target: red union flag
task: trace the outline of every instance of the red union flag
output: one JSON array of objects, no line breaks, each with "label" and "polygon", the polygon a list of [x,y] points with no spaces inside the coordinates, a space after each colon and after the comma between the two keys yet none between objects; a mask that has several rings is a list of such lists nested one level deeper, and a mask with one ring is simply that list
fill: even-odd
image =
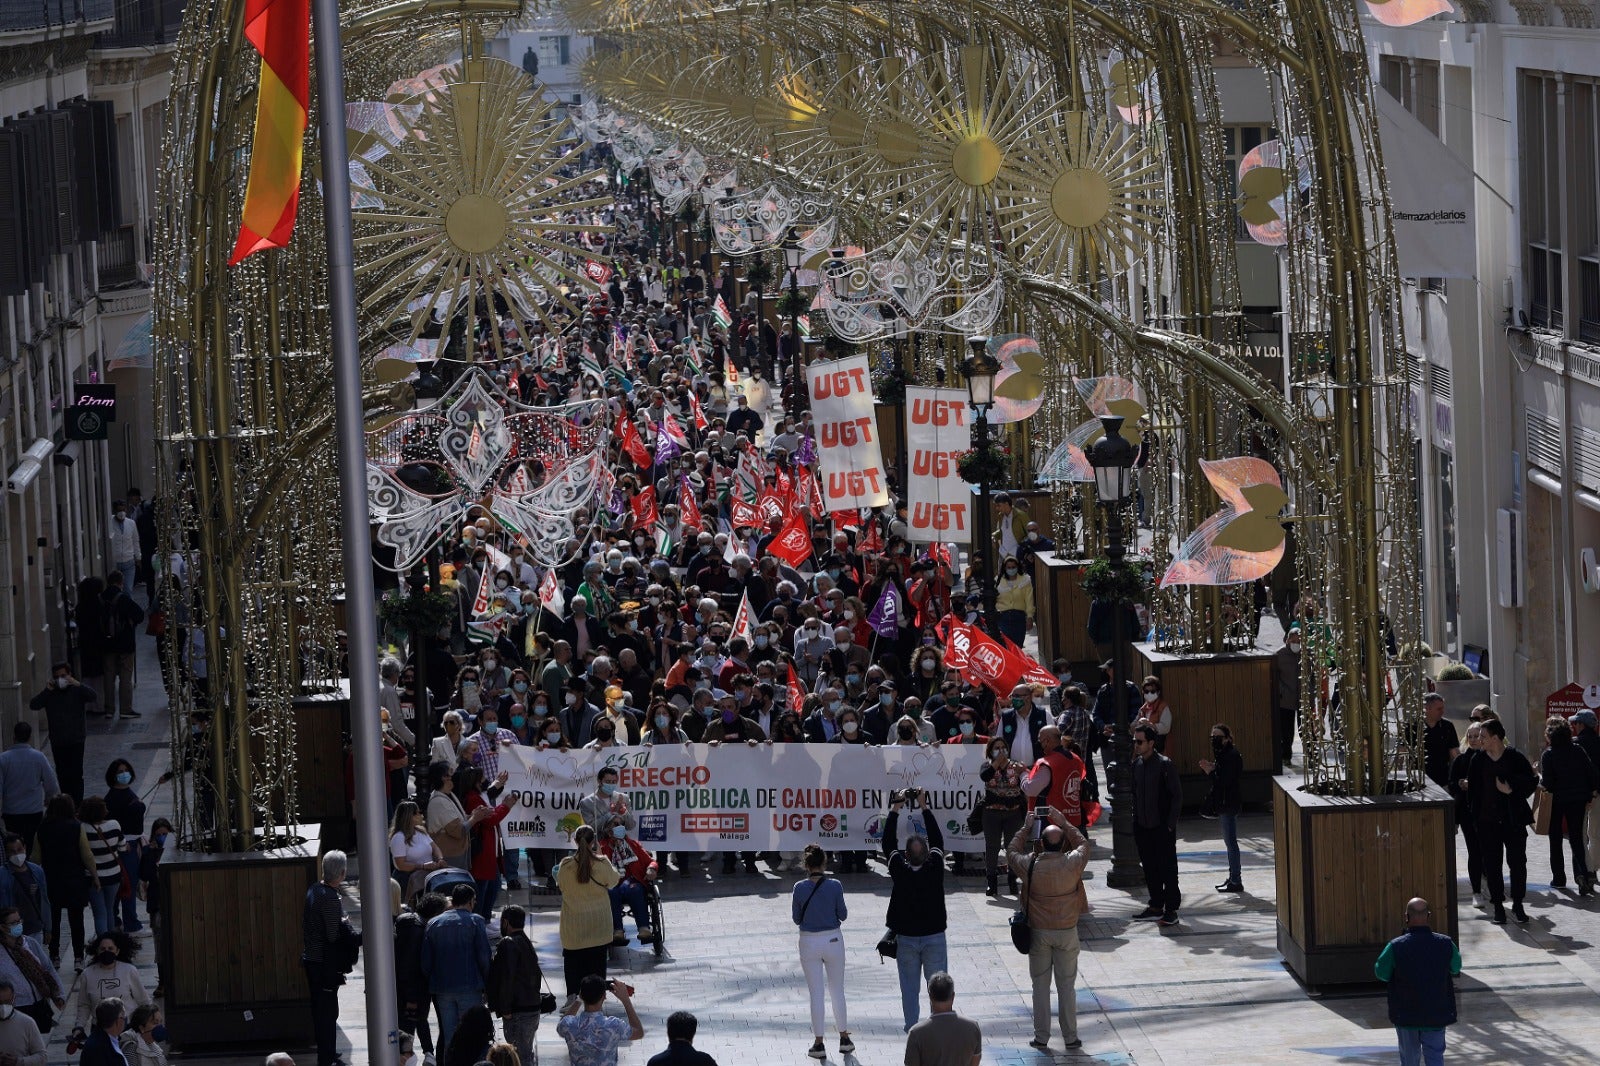
[{"label": "red union flag", "polygon": [[735,637],[741,637],[748,643],[753,645],[754,638],[753,617],[747,593],[742,594],[740,603],[734,619],[730,636]]},{"label": "red union flag", "polygon": [[805,691],[798,677],[792,662],[788,666],[787,686],[788,690],[788,708],[798,713],[803,703]]},{"label": "red union flag", "polygon": [[762,492],[757,502],[758,508],[765,520],[769,521],[775,518],[782,520],[787,510],[784,498],[778,493],[769,489]]},{"label": "red union flag", "polygon": [[965,639],[963,676],[971,683],[984,685],[999,695],[1008,693],[1017,682],[1017,672],[1008,656],[1005,648],[977,627],[962,625],[952,632],[952,646],[961,638],[955,634],[961,630]]},{"label": "red union flag", "polygon": [[759,526],[763,521],[761,512],[753,505],[736,497],[730,501],[730,518],[735,528],[749,528]]},{"label": "red union flag", "polygon": [[947,668],[965,671],[968,665],[968,655],[971,639],[969,625],[953,620],[952,616],[947,615],[942,625],[949,622],[946,653],[944,659],[944,664]]},{"label": "red union flag", "polygon": [[768,553],[782,559],[794,568],[798,568],[800,564],[811,556],[813,549],[808,527],[809,523],[797,512],[792,512],[789,518],[767,549]]},{"label": "red union flag", "polygon": [[1058,687],[1059,680],[1013,642],[1002,635],[1005,652],[1009,663],[1018,675],[1017,683],[1041,683],[1051,688]]},{"label": "red union flag", "polygon": [[631,498],[630,505],[634,518],[636,528],[646,528],[654,524],[657,519],[656,494],[653,486],[649,486]]},{"label": "red union flag", "polygon": [[605,285],[612,276],[612,270],[608,265],[592,260],[586,260],[584,268],[584,274],[597,285]]},{"label": "red union flag", "polygon": [[687,476],[680,476],[679,498],[680,516],[683,527],[698,531],[704,528],[704,521],[698,504]]}]

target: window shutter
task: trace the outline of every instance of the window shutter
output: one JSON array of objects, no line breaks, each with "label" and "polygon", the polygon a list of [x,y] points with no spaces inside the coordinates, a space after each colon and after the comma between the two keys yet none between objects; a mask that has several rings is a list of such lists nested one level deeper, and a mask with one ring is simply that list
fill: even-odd
[{"label": "window shutter", "polygon": [[[0,133],[0,249],[20,249],[22,245],[22,187],[20,171],[20,135],[14,129],[2,129]],[[23,255],[3,254],[0,258],[0,295],[7,296],[21,295],[27,293],[27,275]]]},{"label": "window shutter", "polygon": [[78,242],[94,241],[100,238],[99,213],[96,197],[98,193],[97,158],[95,139],[95,115],[85,100],[74,100],[66,106],[71,117],[73,149],[73,174],[75,194],[77,230],[76,238]]},{"label": "window shutter", "polygon": [[18,119],[16,125],[20,141],[20,165],[23,211],[24,249],[29,283],[49,284],[49,258],[53,252],[54,214],[52,208],[54,193],[51,181],[47,121],[42,115],[29,115]]},{"label": "window shutter", "polygon": [[118,184],[120,171],[119,166],[115,106],[110,100],[93,100],[86,102],[94,117],[96,187],[95,196],[99,214],[98,225],[100,232],[108,232],[129,223],[122,213]]},{"label": "window shutter", "polygon": [[54,216],[54,242],[56,250],[63,251],[70,249],[79,242],[77,200],[74,166],[74,144],[71,113],[58,109],[46,113],[50,142],[51,183],[53,194]]}]

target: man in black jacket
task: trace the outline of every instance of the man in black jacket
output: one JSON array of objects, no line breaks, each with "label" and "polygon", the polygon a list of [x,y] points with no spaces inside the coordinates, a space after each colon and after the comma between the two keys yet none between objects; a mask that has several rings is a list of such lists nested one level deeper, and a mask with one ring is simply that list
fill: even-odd
[{"label": "man in black jacket", "polygon": [[520,1060],[525,1063],[536,1063],[533,1047],[539,1020],[542,974],[535,949],[525,932],[526,912],[521,906],[509,905],[502,910],[500,916],[501,937],[495,946],[486,981],[487,1004],[492,1011],[501,1017],[506,1041],[517,1049]]},{"label": "man in black jacket", "polygon": [[1149,905],[1133,917],[1140,919],[1158,918],[1163,927],[1178,925],[1179,894],[1176,846],[1177,824],[1182,802],[1181,785],[1175,763],[1155,749],[1157,732],[1153,726],[1141,725],[1133,731],[1133,777],[1135,841],[1150,898]]},{"label": "man in black jacket", "polygon": [[893,884],[885,924],[897,937],[897,963],[905,1027],[907,1032],[918,1022],[923,982],[948,969],[943,842],[937,818],[928,811],[927,792],[914,789],[909,801],[920,806],[922,823],[926,836],[912,831],[902,848],[898,845],[900,814],[908,799],[904,791],[892,793],[890,810],[884,824],[882,842]]},{"label": "man in black jacket", "polygon": [[83,795],[83,761],[86,738],[86,721],[88,708],[96,702],[97,696],[93,689],[73,678],[69,663],[59,662],[54,665],[50,684],[30,700],[30,709],[45,711],[59,789],[72,796],[75,802],[81,802]]},{"label": "man in black jacket", "polygon": [[1522,903],[1526,888],[1526,830],[1533,820],[1528,802],[1538,783],[1528,758],[1505,742],[1504,725],[1492,718],[1482,723],[1481,747],[1468,764],[1468,804],[1476,821],[1484,880],[1493,906],[1493,922],[1506,924],[1503,865],[1510,867],[1510,895],[1516,920],[1523,924],[1529,920]]}]

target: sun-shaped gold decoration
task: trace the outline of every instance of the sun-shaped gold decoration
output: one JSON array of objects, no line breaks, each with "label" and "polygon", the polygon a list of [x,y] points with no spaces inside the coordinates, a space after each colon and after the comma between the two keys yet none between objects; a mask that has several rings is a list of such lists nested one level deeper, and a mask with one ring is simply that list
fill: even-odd
[{"label": "sun-shaped gold decoration", "polygon": [[1131,130],[1081,112],[1065,112],[1056,122],[1030,129],[1027,157],[1008,160],[1006,182],[1008,195],[995,210],[1007,246],[1040,273],[1067,274],[1084,269],[1091,277],[1124,269],[1154,235],[1163,187],[1161,164],[1151,149]]},{"label": "sun-shaped gold decoration", "polygon": [[409,317],[409,342],[417,340],[436,311],[443,317],[463,304],[470,310],[479,298],[557,331],[544,308],[548,299],[576,315],[579,309],[556,285],[578,291],[595,288],[581,268],[592,252],[579,242],[579,233],[599,234],[608,229],[594,218],[608,198],[578,199],[586,183],[600,176],[599,170],[574,176],[565,171],[575,159],[576,140],[539,92],[528,94],[525,72],[498,60],[469,60],[440,71],[413,102],[418,106],[397,116],[405,130],[386,154],[362,160],[371,187],[357,190],[369,206],[355,211],[357,271],[364,315],[387,324]]},{"label": "sun-shaped gold decoration", "polygon": [[1033,126],[1043,114],[1052,83],[1023,61],[1012,60],[983,45],[967,45],[957,50],[953,65],[931,56],[909,66],[881,90],[880,114],[868,123],[866,152],[876,156],[871,170],[859,176],[869,196],[890,204],[906,220],[908,236],[923,248],[946,248],[963,240],[987,246],[988,217],[1003,199],[1010,169],[1022,161]]}]

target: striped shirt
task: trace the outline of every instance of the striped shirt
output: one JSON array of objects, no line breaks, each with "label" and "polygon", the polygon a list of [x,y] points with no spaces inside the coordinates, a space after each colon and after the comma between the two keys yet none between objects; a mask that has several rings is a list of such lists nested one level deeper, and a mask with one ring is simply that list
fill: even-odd
[{"label": "striped shirt", "polygon": [[104,884],[108,880],[119,881],[121,869],[119,855],[123,845],[123,837],[119,823],[114,818],[98,824],[85,823],[85,830],[97,871]]}]

